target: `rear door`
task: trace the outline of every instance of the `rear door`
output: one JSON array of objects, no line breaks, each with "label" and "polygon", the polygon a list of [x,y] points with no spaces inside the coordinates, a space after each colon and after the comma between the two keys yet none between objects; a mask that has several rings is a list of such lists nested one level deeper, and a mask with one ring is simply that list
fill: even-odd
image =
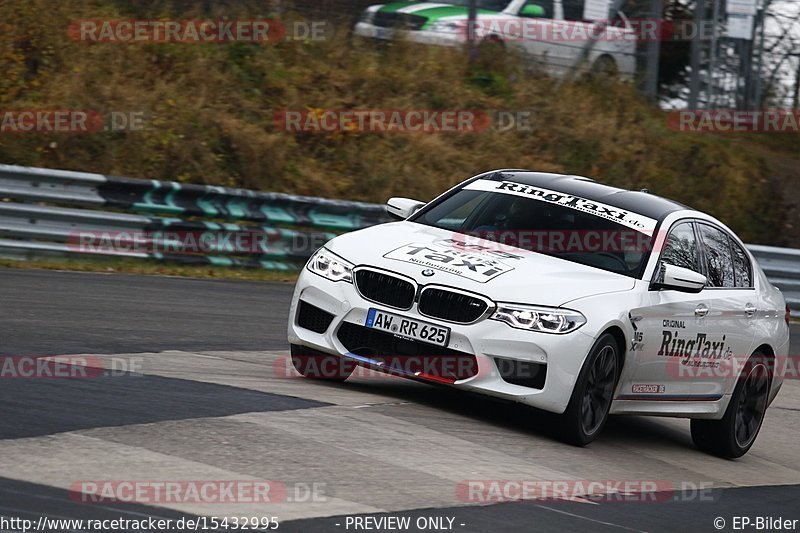
[{"label": "rear door", "polygon": [[722,394],[732,392],[741,368],[748,359],[752,349],[756,331],[757,307],[756,291],[753,287],[752,267],[747,255],[735,240],[723,229],[706,222],[698,222],[697,227],[702,246],[703,266],[708,279],[711,298],[711,311],[709,315],[710,343],[707,351],[705,346],[693,363],[697,366],[695,389],[700,393],[713,393]]}]

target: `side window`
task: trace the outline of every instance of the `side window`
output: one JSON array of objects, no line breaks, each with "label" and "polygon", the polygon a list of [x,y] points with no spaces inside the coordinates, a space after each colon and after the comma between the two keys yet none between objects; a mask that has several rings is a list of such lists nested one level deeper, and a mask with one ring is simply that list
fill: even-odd
[{"label": "side window", "polygon": [[735,279],[735,286],[747,288],[753,287],[752,268],[749,258],[745,251],[732,239],[730,239],[731,247],[733,251],[733,263]]},{"label": "side window", "polygon": [[584,21],[584,14],[585,0],[562,0],[563,2],[564,19],[570,21]]},{"label": "side window", "polygon": [[673,227],[667,239],[661,260],[665,263],[689,269],[701,273],[698,249],[692,222],[683,222]]},{"label": "side window", "polygon": [[698,224],[702,241],[704,246],[707,269],[708,273],[709,285],[713,287],[735,287],[733,261],[729,240],[728,236],[720,230],[711,226],[704,224]]},{"label": "side window", "polygon": [[[520,8],[519,15],[525,17],[530,16],[534,18],[543,18],[552,19],[554,16],[554,0],[529,0]],[[526,7],[533,13],[537,12],[535,11],[536,6],[544,10],[544,16],[538,15],[526,15]]]}]

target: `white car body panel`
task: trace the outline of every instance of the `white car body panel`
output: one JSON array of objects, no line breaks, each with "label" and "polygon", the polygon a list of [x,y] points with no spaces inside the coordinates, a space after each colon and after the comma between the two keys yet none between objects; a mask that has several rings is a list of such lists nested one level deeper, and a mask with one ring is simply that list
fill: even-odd
[{"label": "white car body panel", "polygon": [[[363,325],[371,307],[452,328],[448,349],[474,354],[479,369],[477,375],[457,382],[451,386],[526,404],[555,413],[563,413],[587,356],[599,335],[612,329],[620,341],[624,361],[610,413],[719,419],[724,413],[739,376],[732,373],[685,378],[681,374],[680,358],[656,354],[667,330],[679,330],[680,338],[695,338],[699,332],[720,345],[720,350],[744,360],[760,347],[773,355],[780,370],[788,355],[789,328],[784,319],[785,303],[782,294],[772,286],[750,253],[754,287],[734,289],[707,288],[696,294],[667,290],[652,290],[650,286],[660,255],[652,252],[639,279],[516,248],[504,246],[498,253],[496,244],[472,237],[468,244],[495,244],[494,249],[473,254],[487,259],[493,277],[485,281],[459,272],[449,272],[428,263],[397,259],[397,250],[406,251],[407,244],[422,247],[444,246],[460,234],[410,221],[402,221],[376,226],[336,237],[325,248],[356,266],[366,265],[412,279],[417,285],[435,284],[479,294],[493,301],[568,308],[586,316],[585,324],[571,333],[556,334],[516,329],[488,317],[466,325],[431,318],[420,314],[415,306],[404,312],[364,299],[353,283],[329,280],[304,268],[296,284],[287,335],[291,343],[346,357],[352,357],[335,335],[342,322]],[[493,357],[547,364],[545,386],[540,390],[508,383],[498,374]],[[744,248],[743,244],[724,224],[709,215],[689,209],[677,209],[660,220],[653,249],[662,250],[668,231],[676,222],[687,220],[708,221],[729,233]],[[334,315],[333,321],[324,334],[298,327],[295,319],[300,299]],[[780,389],[783,378],[777,374],[771,382],[770,403]],[[710,309],[705,317],[694,316],[699,303]],[[757,308],[754,317],[747,317],[743,309],[747,303]],[[511,268],[495,274],[495,263]],[[590,183],[586,188],[600,187]]]}]

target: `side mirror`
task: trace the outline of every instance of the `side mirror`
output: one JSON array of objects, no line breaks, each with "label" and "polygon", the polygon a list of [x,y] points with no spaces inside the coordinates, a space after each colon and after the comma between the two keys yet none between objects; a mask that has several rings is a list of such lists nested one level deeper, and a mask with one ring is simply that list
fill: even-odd
[{"label": "side mirror", "polygon": [[540,5],[536,4],[526,4],[520,11],[518,15],[524,17],[537,18],[546,17],[546,13],[544,8]]},{"label": "side mirror", "polygon": [[661,263],[660,271],[656,281],[651,286],[652,289],[658,289],[673,290],[690,293],[698,293],[702,291],[707,284],[707,277],[692,270],[664,263]]},{"label": "side mirror", "polygon": [[425,205],[425,203],[417,200],[406,198],[393,197],[388,200],[387,205],[387,210],[389,214],[399,219],[406,219],[416,212],[420,208]]}]

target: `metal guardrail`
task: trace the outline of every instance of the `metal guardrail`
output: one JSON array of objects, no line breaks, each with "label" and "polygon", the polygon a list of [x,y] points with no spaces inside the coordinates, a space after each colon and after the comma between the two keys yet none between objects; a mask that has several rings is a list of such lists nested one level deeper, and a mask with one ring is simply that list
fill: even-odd
[{"label": "metal guardrail", "polygon": [[[7,257],[26,258],[35,256],[92,254],[207,264],[255,267],[276,270],[295,270],[313,251],[338,233],[390,221],[383,205],[221,187],[119,177],[79,172],[0,165],[0,254]],[[782,290],[795,316],[800,317],[800,250],[750,245],[750,249],[774,284]],[[170,235],[203,234],[207,232],[242,233],[252,236],[256,246],[243,256],[238,248],[217,242],[204,254],[169,253]],[[84,234],[107,235],[111,238],[134,234],[147,236],[141,247],[107,249],[81,246],[77,239]]]},{"label": "metal guardrail", "polygon": [[[340,232],[353,230],[389,221],[383,205],[222,187],[119,177],[78,172],[0,165],[0,224],[0,253],[6,257],[23,258],[53,255],[98,255],[161,260],[171,260],[189,263],[257,267],[274,270],[295,270],[313,251]],[[174,253],[171,242],[186,236],[201,238],[215,233],[219,235],[245,235],[250,241],[244,254],[241,248],[221,239],[204,248],[204,253]],[[95,244],[83,245],[82,235],[97,236]],[[116,247],[102,246],[103,236],[116,240]]]},{"label": "metal guardrail", "polygon": [[0,197],[31,202],[50,202],[58,204],[96,206],[126,209],[136,212],[168,214],[175,216],[198,216],[213,219],[236,220],[344,230],[352,230],[386,221],[386,211],[382,205],[213,186],[109,176],[79,172],[0,165]]},{"label": "metal guardrail", "polygon": [[800,318],[800,250],[757,245],[748,245],[748,248],[758,261],[772,283],[781,289],[794,317]]}]

